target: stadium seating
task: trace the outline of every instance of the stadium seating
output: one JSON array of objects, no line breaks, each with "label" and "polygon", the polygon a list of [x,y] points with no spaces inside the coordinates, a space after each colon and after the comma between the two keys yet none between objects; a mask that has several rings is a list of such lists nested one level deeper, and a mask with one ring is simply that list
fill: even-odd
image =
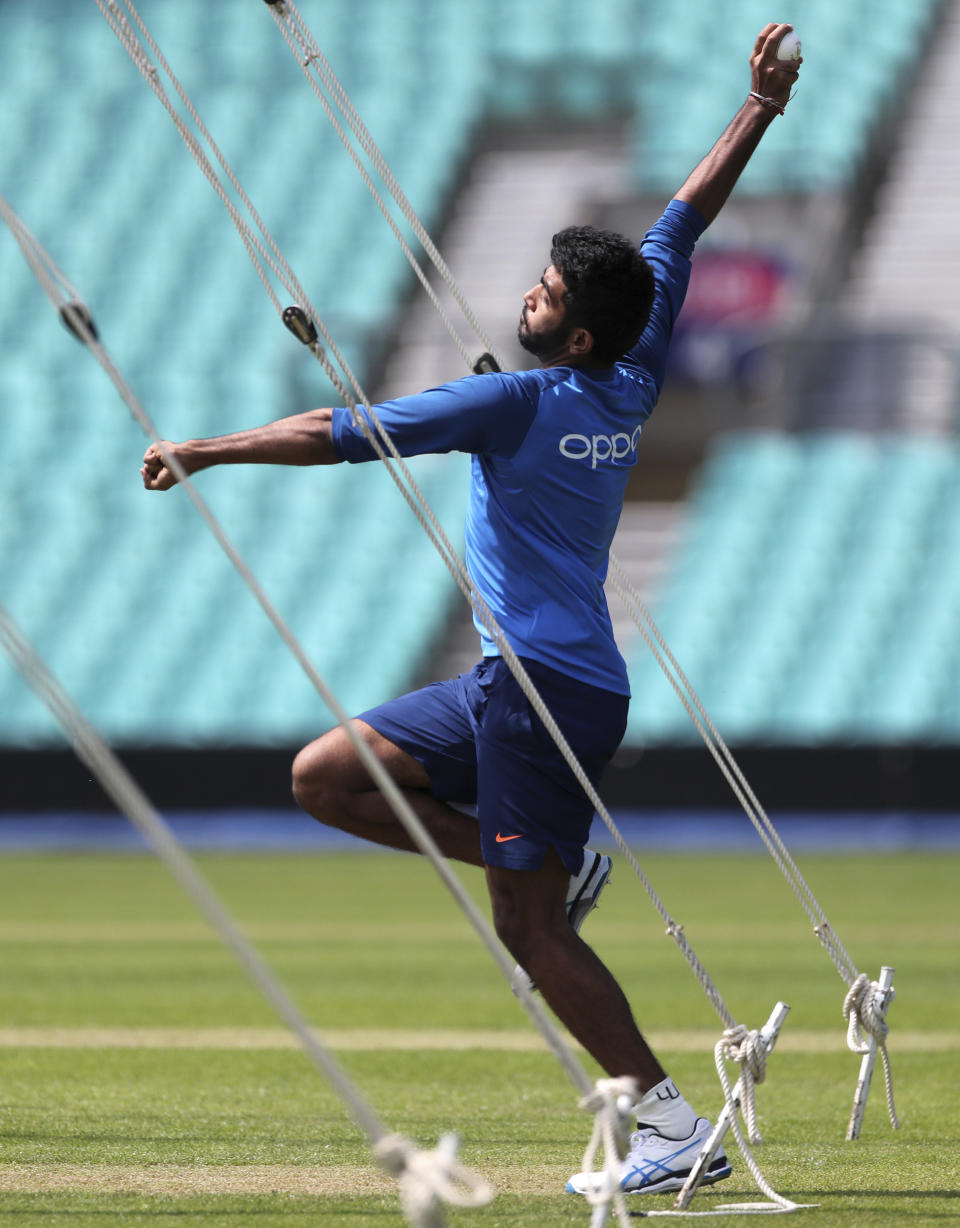
[{"label": "stadium seating", "polygon": [[[327,722],[262,618],[202,533],[181,493],[148,499],[136,486],[143,440],[104,377],[54,321],[7,235],[2,235],[4,276],[0,280],[0,593],[92,716],[116,741],[290,740]],[[82,291],[116,360],[167,436],[211,434],[333,399],[333,390],[276,320],[224,211],[182,147],[173,127],[92,5],[47,0],[11,11],[0,45],[0,102],[7,117],[0,149],[0,190]],[[690,0],[596,0],[589,10],[562,0],[543,11],[496,0],[441,4],[428,0],[334,0],[301,8],[428,227],[438,223],[484,116],[592,118],[637,107],[636,181],[652,191],[670,192],[742,97],[745,50],[768,12],[757,0],[728,0],[712,7],[709,29],[690,47],[704,9]],[[413,276],[263,6],[176,5],[140,0],[142,14],[356,371],[364,377],[382,349]],[[453,597],[453,588],[384,474],[362,472],[206,474],[201,484],[291,617],[346,706],[355,708],[407,685],[429,651]],[[798,102],[804,122],[779,126],[744,180],[744,190],[765,191],[836,185],[852,174],[870,122],[916,54],[934,3],[882,4],[856,23],[857,57],[845,41],[855,17],[836,4],[805,5],[802,33],[811,53]],[[52,724],[0,665],[0,743],[27,743],[51,737]],[[431,496],[455,532],[463,502],[463,463],[455,458],[424,467]],[[734,573],[757,530],[749,516],[728,512],[727,550]],[[709,654],[710,624],[686,612],[697,653]],[[730,574],[710,560],[732,613],[738,598]],[[889,686],[907,688],[891,661]]]},{"label": "stadium seating", "polygon": [[[761,434],[729,437],[711,455],[691,503],[691,521],[653,612],[663,633],[724,736],[735,742],[776,743],[951,741],[957,733],[957,687],[960,682],[960,578],[952,562],[960,534],[960,457],[952,443],[849,435],[796,437]],[[692,740],[698,735],[645,647],[638,642],[630,662],[633,693],[629,737],[645,742]]]}]

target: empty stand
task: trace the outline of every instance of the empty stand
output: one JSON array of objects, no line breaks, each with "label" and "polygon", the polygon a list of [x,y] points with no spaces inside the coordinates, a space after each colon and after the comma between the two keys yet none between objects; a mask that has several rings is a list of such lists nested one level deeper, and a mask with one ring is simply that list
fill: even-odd
[{"label": "empty stand", "polygon": [[[290,741],[329,725],[329,717],[203,530],[183,494],[145,496],[136,473],[144,442],[102,374],[58,326],[7,235],[0,235],[4,275],[0,279],[0,594],[90,717],[116,742]],[[334,393],[274,317],[225,213],[93,4],[49,0],[11,10],[0,45],[0,99],[7,117],[0,149],[0,189],[82,290],[110,350],[165,434],[175,438],[239,428],[332,399]],[[637,107],[635,179],[647,189],[670,192],[708,146],[744,94],[746,50],[768,11],[756,0],[714,5],[705,30],[702,6],[679,0],[596,0],[588,12],[568,0],[538,12],[501,0],[352,0],[303,10],[427,227],[438,226],[486,116],[591,119]],[[261,5],[181,5],[141,0],[143,15],[361,379],[384,348],[413,279],[407,264]],[[405,688],[438,636],[455,590],[386,475],[369,467],[288,473],[258,470],[203,474],[199,483],[347,707],[358,708]],[[869,21],[819,0],[803,8],[802,33],[810,53],[794,124],[779,124],[744,180],[744,191],[783,191],[841,184],[853,171],[873,116],[917,53],[934,4],[882,5]],[[816,604],[754,509],[711,493],[712,477],[699,497],[722,507],[722,541],[696,521],[665,613],[692,662],[707,667],[715,693],[731,694],[724,671],[750,637],[747,578],[767,575],[771,594],[763,642],[770,659],[743,694],[738,729],[754,734],[753,703],[797,726],[813,699],[775,699],[799,667],[790,614],[806,600],[810,626],[818,625]],[[748,461],[735,451],[717,464],[735,494],[747,474],[804,560],[852,532],[823,481],[813,503],[798,478],[794,488],[816,547],[788,519],[790,505],[770,466],[812,475],[809,463],[784,444],[766,441]],[[960,727],[960,704],[937,681],[933,650],[947,635],[932,613],[924,647],[870,675],[870,687],[910,696],[910,711]],[[5,666],[0,666],[0,743],[31,744],[55,736],[49,720]],[[465,460],[422,461],[424,488],[452,535],[458,534],[465,489]],[[659,738],[671,733],[639,667],[633,732]],[[719,603],[716,619],[685,599],[682,578],[687,574]],[[879,698],[872,706],[881,732],[895,726]],[[724,661],[715,652],[718,625],[730,644]],[[889,595],[888,626],[907,615]],[[853,26],[863,52],[848,55]],[[906,677],[913,658],[924,684]],[[926,571],[917,584],[947,584]],[[847,87],[833,88],[841,64]]]},{"label": "empty stand", "polygon": [[[684,537],[653,614],[720,731],[734,742],[772,743],[948,741],[957,734],[955,691],[960,674],[960,581],[950,559],[960,537],[960,456],[951,443],[858,435],[755,435],[729,437],[708,460],[692,501]],[[698,736],[643,645],[637,644],[630,663],[633,692],[629,736],[643,742],[688,740]]]}]

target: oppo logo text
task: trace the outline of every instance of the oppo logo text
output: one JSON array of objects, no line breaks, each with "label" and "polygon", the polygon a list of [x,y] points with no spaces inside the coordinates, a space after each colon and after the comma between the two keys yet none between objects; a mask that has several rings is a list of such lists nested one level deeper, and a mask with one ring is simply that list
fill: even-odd
[{"label": "oppo logo text", "polygon": [[559,451],[565,458],[573,460],[590,460],[590,469],[596,469],[598,462],[609,460],[616,462],[624,459],[636,452],[642,431],[642,425],[638,425],[631,435],[623,431],[610,435],[599,435],[567,434],[559,441]]}]

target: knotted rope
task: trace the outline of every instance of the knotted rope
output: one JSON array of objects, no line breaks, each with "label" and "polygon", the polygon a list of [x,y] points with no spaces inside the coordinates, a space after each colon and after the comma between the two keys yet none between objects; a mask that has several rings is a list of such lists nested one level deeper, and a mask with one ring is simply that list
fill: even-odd
[{"label": "knotted rope", "polygon": [[[715,1064],[724,1095],[730,1127],[750,1172],[759,1189],[781,1211],[793,1211],[797,1205],[777,1193],[766,1180],[758,1166],[749,1145],[763,1142],[756,1123],[755,1085],[765,1080],[768,1044],[758,1030],[749,1031],[741,1025],[727,1029],[715,1048]],[[740,1064],[739,1093],[740,1108],[746,1125],[749,1142],[744,1138],[737,1113],[737,1098],[734,1093],[725,1064],[727,1060]],[[762,1204],[743,1204],[751,1210],[772,1209]]]},{"label": "knotted rope", "polygon": [[[814,931],[848,987],[859,973],[736,761],[664,639],[651,614],[628,579],[616,555],[610,551],[611,582],[702,737],[729,785],[807,914]],[[362,166],[356,150],[332,110],[338,110],[371,162],[473,331],[502,367],[502,361],[493,349],[450,270],[353,105],[344,86],[321,51],[292,0],[279,0],[269,5],[272,16],[326,112],[343,145],[360,170],[366,186],[396,233],[382,196]],[[667,915],[606,812],[587,787],[586,792],[657,909],[726,1026],[734,1022],[684,939],[682,929]],[[428,295],[469,366],[470,360],[465,347],[429,286]],[[523,689],[537,708],[526,683],[515,668],[509,652],[498,643],[508,667],[517,675]],[[424,286],[426,279],[407,245],[401,241],[404,252]],[[548,731],[566,757],[565,747],[547,721]],[[476,612],[476,595],[460,585]]]},{"label": "knotted rope", "polygon": [[[725,1030],[721,1039],[715,1047],[715,1060],[718,1071],[725,1070],[724,1062],[728,1061],[741,1065],[741,1081],[740,1107],[747,1129],[747,1136],[751,1144],[758,1145],[763,1142],[757,1126],[755,1096],[755,1085],[765,1082],[766,1070],[767,1046],[758,1030],[749,1030],[742,1024]],[[724,1085],[724,1076],[720,1081]]]},{"label": "knotted rope", "polygon": [[628,1077],[610,1079],[598,1079],[592,1092],[580,1100],[579,1107],[594,1114],[593,1131],[585,1152],[582,1167],[584,1172],[593,1174],[597,1155],[602,1145],[604,1157],[603,1177],[596,1187],[591,1183],[587,1184],[586,1198],[594,1209],[590,1228],[598,1228],[605,1223],[612,1202],[621,1228],[627,1228],[629,1220],[624,1194],[620,1186],[620,1167],[629,1145],[629,1135],[635,1124],[634,1109],[639,1093],[635,1080]]},{"label": "knotted rope", "polygon": [[[513,674],[641,883],[725,1026],[735,1026],[734,1018],[683,933],[683,927],[674,920],[644,874],[586,774],[500,628],[473,585],[463,563],[442,530],[384,428],[356,380],[345,364],[320,320],[223,158],[135,9],[132,0],[122,1],[205,139],[234,188],[238,191],[269,251],[240,220],[236,208],[231,208],[210,162],[200,150],[198,141],[189,138],[184,124],[158,87],[157,72],[143,71],[149,62],[145,52],[133,59],[170,114],[195,159],[224,202],[266,287],[269,281],[261,269],[255,253],[263,257],[287,288],[295,290],[300,304],[321,333],[331,355],[338,361],[356,396],[338,378],[326,354],[316,344],[310,347],[360,424],[380,459],[386,461],[392,477],[447,565],[464,594],[490,632]],[[540,1004],[522,994],[522,1000],[554,1052],[581,1091],[586,1078],[565,1044],[535,1008]],[[128,52],[135,50],[137,39],[115,0],[95,0]],[[413,836],[424,853],[430,845],[418,837]],[[488,938],[471,917],[482,939]],[[445,867],[436,866],[446,881]],[[357,401],[363,404],[364,413],[358,413]],[[316,686],[315,672],[308,671]],[[342,716],[332,704],[337,719]],[[454,885],[447,883],[456,896]]]},{"label": "knotted rope", "polygon": [[494,1189],[486,1180],[460,1163],[457,1158],[458,1138],[452,1134],[443,1135],[434,1150],[421,1150],[410,1140],[395,1133],[380,1138],[373,1149],[377,1162],[398,1181],[401,1202],[405,1215],[414,1228],[443,1228],[446,1222],[444,1206],[476,1208],[488,1205],[494,1197]]},{"label": "knotted rope", "polygon": [[[0,606],[0,640],[25,678],[46,701],[73,741],[75,748],[127,816],[141,831],[238,955],[250,975],[296,1033],[320,1070],[325,1074],[374,1145],[386,1132],[327,1051],[320,1045],[263,962],[208,893],[185,853],[136,787],[103,739],[88,725]],[[399,788],[354,729],[349,717],[336,699],[175,456],[164,456],[192,503],[352,743],[354,749],[420,851],[426,855],[509,983],[513,973],[513,963]],[[445,1162],[453,1191],[452,1178],[470,1186],[475,1193],[455,1196],[477,1198],[490,1187],[461,1167],[452,1165],[449,1144],[444,1144],[438,1160],[420,1160],[412,1151],[407,1166],[410,1205],[424,1203],[423,1214],[433,1217],[413,1222],[433,1228],[443,1223],[440,1207],[423,1193],[427,1173],[436,1191],[445,1188],[436,1176],[441,1161]],[[63,318],[64,308],[83,302],[50,258],[1,196],[0,217],[7,221],[48,296]],[[155,425],[111,359],[85,309],[70,318],[72,330],[101,365],[146,435],[155,443],[160,439]],[[517,995],[554,1054],[580,1093],[590,1088],[589,1080],[566,1040],[539,1000],[523,985]],[[482,1201],[456,1205],[484,1205]]]},{"label": "knotted rope", "polygon": [[[598,814],[641,883],[670,934],[675,937],[684,956],[726,1028],[736,1023],[712,980],[636,860],[610,814],[482,596],[477,591],[463,561],[440,524],[406,464],[352,372],[348,369],[322,322],[222,155],[137,11],[132,0],[121,0],[141,34],[240,197],[264,239],[259,243],[230,201],[213,167],[159,85],[157,72],[145,70],[151,61],[117,0],[95,0],[117,37],[169,114],[198,164],[228,208],[265,285],[269,283],[253,253],[264,253],[264,243],[272,254],[269,263],[288,289],[295,292],[303,309],[322,334],[330,355],[339,363],[353,392],[342,381],[327,354],[315,343],[311,349],[358,422],[378,457],[387,465],[388,471],[483,625],[487,628],[504,660]],[[561,1043],[547,1038],[554,1052],[560,1057]],[[566,1056],[560,1058],[569,1072],[572,1059]],[[576,1086],[583,1090],[580,1080],[570,1072]]]},{"label": "knotted rope", "polygon": [[847,1044],[851,1051],[863,1056],[870,1054],[875,1046],[880,1055],[883,1068],[888,1115],[892,1129],[898,1129],[900,1124],[895,1108],[891,1066],[886,1046],[889,1027],[885,1017],[886,1010],[895,996],[894,988],[884,989],[877,981],[870,981],[865,974],[860,974],[846,995],[842,1009],[843,1016],[848,1025]]}]

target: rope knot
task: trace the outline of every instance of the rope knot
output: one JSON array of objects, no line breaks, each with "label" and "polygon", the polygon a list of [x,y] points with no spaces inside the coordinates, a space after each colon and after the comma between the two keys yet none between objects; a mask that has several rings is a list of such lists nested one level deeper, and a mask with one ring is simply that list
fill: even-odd
[{"label": "rope knot", "polygon": [[612,1201],[621,1224],[630,1224],[623,1193],[620,1187],[620,1165],[627,1152],[630,1134],[635,1125],[634,1107],[639,1097],[638,1087],[633,1077],[598,1079],[593,1090],[580,1100],[579,1107],[594,1114],[593,1131],[584,1156],[583,1172],[594,1173],[596,1156],[602,1144],[604,1155],[604,1163],[601,1181],[588,1184],[586,1198],[593,1207],[607,1205]]},{"label": "rope knot", "polygon": [[842,1013],[848,1025],[847,1038],[848,1049],[860,1055],[868,1055],[871,1050],[871,1041],[875,1042],[882,1063],[889,1120],[893,1130],[900,1127],[895,1105],[891,1065],[886,1046],[889,1026],[885,1018],[885,1011],[896,995],[891,983],[887,989],[875,981],[870,981],[865,973],[860,973],[852,983],[843,1002]]},{"label": "rope knot", "polygon": [[374,1155],[380,1165],[398,1179],[402,1206],[409,1221],[417,1228],[443,1228],[445,1222],[444,1205],[475,1208],[489,1204],[494,1196],[494,1190],[486,1180],[457,1161],[458,1138],[451,1134],[442,1136],[435,1150],[421,1150],[410,1140],[394,1133],[380,1138],[374,1147]]},{"label": "rope knot", "polygon": [[848,1026],[847,1046],[855,1053],[862,1054],[869,1052],[869,1042],[862,1031],[875,1038],[879,1045],[884,1045],[890,1029],[884,1016],[885,1009],[894,996],[893,988],[885,993],[876,981],[869,981],[866,974],[861,973],[852,984],[844,1000],[842,1011]]},{"label": "rope knot", "polygon": [[745,1025],[738,1024],[725,1030],[719,1043],[724,1059],[740,1064],[749,1073],[753,1083],[761,1083],[765,1081],[766,1071],[767,1045],[758,1030],[748,1030]]},{"label": "rope knot", "polygon": [[767,1044],[758,1030],[747,1030],[746,1025],[736,1024],[725,1029],[721,1039],[715,1047],[715,1062],[727,1102],[732,1103],[724,1061],[730,1061],[741,1065],[740,1088],[740,1106],[750,1143],[756,1145],[763,1142],[756,1121],[755,1084],[764,1082],[766,1071]]}]

